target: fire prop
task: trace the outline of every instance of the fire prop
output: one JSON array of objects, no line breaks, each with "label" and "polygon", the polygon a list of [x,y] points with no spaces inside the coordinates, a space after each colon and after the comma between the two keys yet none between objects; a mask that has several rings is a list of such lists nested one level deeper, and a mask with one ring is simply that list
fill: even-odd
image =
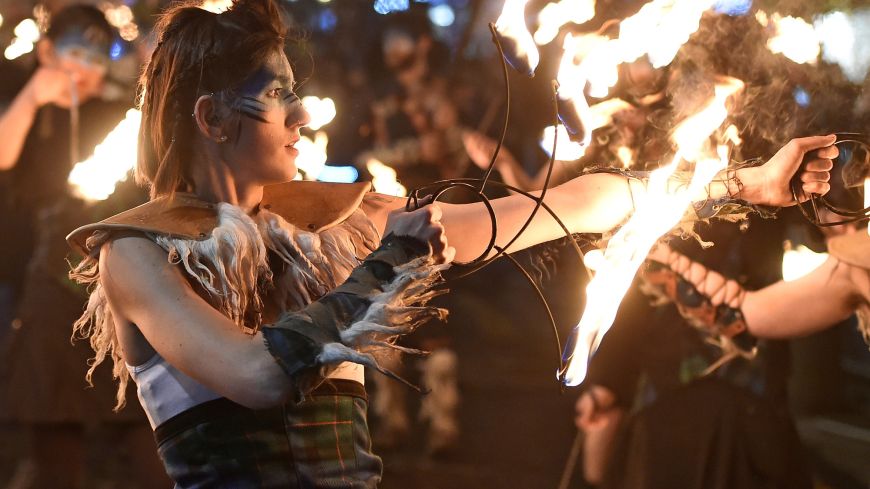
[{"label": "fire prop", "polygon": [[[728,79],[717,85],[714,97],[704,109],[682,122],[673,133],[672,139],[679,148],[671,163],[652,172],[645,193],[636,196],[636,211],[627,223],[610,240],[596,274],[587,287],[587,302],[582,318],[574,330],[564,355],[565,369],[558,374],[565,385],[578,386],[585,378],[589,359],[612,324],[618,308],[638,269],[657,240],[677,224],[691,203],[692,196],[700,192],[729,163],[727,146],[719,146],[717,157],[705,156],[702,149],[707,140],[722,124],[727,117],[726,100],[744,86],[738,79]],[[688,187],[670,190],[668,182],[681,161],[695,162],[695,171]]]},{"label": "fire prop", "polygon": [[74,194],[87,201],[94,201],[105,200],[114,192],[116,184],[126,179],[136,162],[138,133],[141,122],[141,112],[135,109],[131,109],[126,114],[125,119],[120,122],[95,149],[93,155],[87,159],[75,165],[69,175],[68,182],[72,187]]}]

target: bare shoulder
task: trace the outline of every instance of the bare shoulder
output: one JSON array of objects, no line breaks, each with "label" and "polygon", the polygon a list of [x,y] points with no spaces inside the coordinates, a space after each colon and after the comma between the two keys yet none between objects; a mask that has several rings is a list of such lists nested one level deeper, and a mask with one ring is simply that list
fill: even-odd
[{"label": "bare shoulder", "polygon": [[175,296],[188,286],[177,267],[168,261],[166,252],[152,241],[141,235],[127,235],[112,240],[103,245],[100,254],[100,280],[113,306],[129,318],[128,313],[135,309],[162,297]]}]

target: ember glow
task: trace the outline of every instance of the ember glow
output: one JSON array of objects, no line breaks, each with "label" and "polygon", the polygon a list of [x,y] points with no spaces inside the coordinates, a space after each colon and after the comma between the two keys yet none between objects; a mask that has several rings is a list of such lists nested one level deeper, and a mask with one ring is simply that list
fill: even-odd
[{"label": "ember glow", "polygon": [[6,59],[11,60],[15,59],[34,50],[35,44],[40,39],[40,33],[39,28],[35,20],[27,18],[23,20],[14,28],[13,32],[15,36],[5,50],[4,55]]},{"label": "ember glow", "polygon": [[377,159],[372,158],[367,161],[366,165],[368,172],[373,176],[372,184],[376,192],[388,195],[403,197],[408,195],[406,188],[397,181],[397,174],[395,170]]},{"label": "ember glow", "polygon": [[783,281],[794,281],[812,272],[824,263],[828,257],[828,253],[817,253],[802,245],[796,247],[792,247],[790,242],[786,242],[786,248],[783,256],[782,271]]},{"label": "ember glow", "polygon": [[114,191],[117,183],[125,180],[135,165],[137,157],[137,146],[139,127],[141,123],[141,111],[134,109],[130,109],[123,120],[112,130],[100,144],[95,147],[93,155],[87,159],[75,165],[69,175],[68,182],[72,187],[74,194],[87,201],[106,200]]},{"label": "ember glow", "polygon": [[496,30],[503,39],[503,47],[507,61],[519,72],[532,76],[540,60],[540,55],[532,37],[527,28],[525,20],[525,8],[529,0],[505,0],[503,10],[495,25]]},{"label": "ember glow", "polygon": [[681,47],[699,27],[701,16],[714,5],[714,0],[653,0],[642,7],[638,13],[623,20],[620,24],[619,36],[615,39],[602,39],[599,46],[592,50],[584,58],[581,69],[590,84],[590,96],[604,98],[618,80],[618,66],[623,63],[632,62],[647,54],[653,68],[661,68],[670,64]]},{"label": "ember glow", "polygon": [[[564,383],[570,386],[579,385],[585,378],[589,359],[612,324],[622,298],[630,286],[638,269],[657,240],[677,224],[692,200],[692,196],[700,194],[718,172],[726,167],[728,162],[728,148],[720,145],[715,157],[700,152],[707,140],[727,118],[726,102],[728,97],[742,88],[740,80],[728,79],[716,86],[715,96],[706,107],[680,124],[671,138],[679,148],[671,163],[652,172],[645,193],[633,196],[636,200],[635,212],[628,221],[610,240],[604,252],[604,259],[597,265],[598,271],[588,285],[586,307],[580,322],[575,328],[572,335],[573,344],[567,345],[565,362]],[[688,187],[669,189],[668,181],[682,161],[695,161],[695,170]]]},{"label": "ember glow", "polygon": [[314,96],[307,96],[302,98],[302,104],[308,112],[310,116],[310,121],[307,127],[316,131],[328,124],[336,117],[336,107],[334,101],[330,98],[321,98]]},{"label": "ember glow", "polygon": [[[768,48],[772,53],[781,54],[799,64],[812,63],[816,62],[821,51],[820,41],[814,27],[803,19],[788,16],[782,18],[777,12],[768,17],[760,13],[757,17],[762,24],[773,30],[772,34],[767,43]],[[764,19],[769,19],[766,24]]]},{"label": "ember glow", "polygon": [[539,45],[543,45],[552,41],[558,34],[561,27],[569,22],[577,24],[582,24],[592,19],[595,15],[596,0],[562,0],[555,3],[549,3],[540,11],[538,19],[539,26],[534,35],[534,41]]},{"label": "ember glow", "polygon": [[232,5],[232,0],[204,0],[202,4],[201,3],[199,7],[210,12],[216,13],[220,13],[229,9]]},{"label": "ember glow", "polygon": [[327,161],[327,157],[328,135],[323,131],[317,131],[313,140],[306,136],[301,136],[300,140],[294,146],[299,152],[296,158],[296,165],[302,179],[307,180],[316,180],[322,171]]}]

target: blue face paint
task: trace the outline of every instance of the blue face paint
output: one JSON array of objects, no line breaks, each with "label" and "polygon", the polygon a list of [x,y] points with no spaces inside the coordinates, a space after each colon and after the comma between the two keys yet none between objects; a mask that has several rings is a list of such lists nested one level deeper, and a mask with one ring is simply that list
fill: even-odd
[{"label": "blue face paint", "polygon": [[275,55],[267,63],[239,86],[235,91],[237,97],[234,106],[243,115],[262,123],[269,123],[267,116],[271,110],[288,110],[292,104],[299,103],[300,99],[293,90],[294,84],[293,75],[289,63],[283,55]]},{"label": "blue face paint", "polygon": [[55,51],[60,58],[69,60],[88,68],[107,69],[109,62],[109,40],[105,39],[101,32],[93,29],[77,30],[73,29],[68,31],[53,41]]}]

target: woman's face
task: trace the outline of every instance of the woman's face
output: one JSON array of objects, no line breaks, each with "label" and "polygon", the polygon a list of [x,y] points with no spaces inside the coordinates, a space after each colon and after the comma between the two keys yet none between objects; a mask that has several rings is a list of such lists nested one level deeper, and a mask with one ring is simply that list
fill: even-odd
[{"label": "woman's face", "polygon": [[231,107],[240,116],[225,128],[228,139],[222,146],[225,160],[236,177],[241,180],[252,184],[263,185],[285,182],[293,179],[297,172],[296,159],[299,153],[294,146],[300,137],[300,129],[309,123],[310,116],[293,90],[295,82],[290,64],[283,52],[275,52],[259,70],[240,86]]}]

